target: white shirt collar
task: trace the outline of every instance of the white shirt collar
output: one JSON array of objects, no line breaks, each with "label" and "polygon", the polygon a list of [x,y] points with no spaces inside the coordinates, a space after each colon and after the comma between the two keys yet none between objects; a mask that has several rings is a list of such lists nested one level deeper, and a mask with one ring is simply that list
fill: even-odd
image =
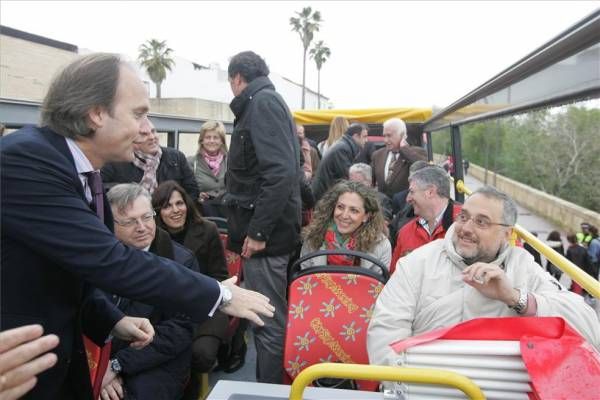
[{"label": "white shirt collar", "polygon": [[82,174],[94,171],[94,169],[91,163],[85,155],[78,145],[73,139],[69,138],[65,138],[70,151],[73,157],[78,174]]},{"label": "white shirt collar", "polygon": [[429,227],[428,223],[426,219],[422,217],[420,217],[418,221],[420,225],[424,227],[430,235],[431,235],[440,223],[447,208],[449,204],[436,216],[435,221],[435,223],[433,227]]},{"label": "white shirt collar", "polygon": [[74,140],[70,138],[65,138],[69,149],[74,160],[75,166],[81,183],[84,190],[85,196],[89,204],[92,200],[92,196],[91,191],[88,184],[86,173],[94,171],[92,164]]}]

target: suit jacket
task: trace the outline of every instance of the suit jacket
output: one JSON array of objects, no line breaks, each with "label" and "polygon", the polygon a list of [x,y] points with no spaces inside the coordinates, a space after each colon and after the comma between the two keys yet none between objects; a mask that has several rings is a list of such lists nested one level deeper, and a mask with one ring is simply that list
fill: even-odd
[{"label": "suit jacket", "polygon": [[[61,340],[56,352],[59,361],[56,366],[40,375],[38,383],[26,398],[45,399],[91,399],[91,386],[81,334],[84,333],[98,344],[102,344],[115,323],[122,315],[93,289],[85,287],[86,282],[107,292],[163,307],[166,311],[184,312],[198,322],[204,321],[220,296],[220,289],[216,281],[170,261],[142,251],[132,249],[120,243],[109,229],[113,225],[109,207],[105,202],[105,226],[88,204],[70,152],[64,138],[47,128],[28,126],[0,140],[0,153],[2,270],[1,289],[1,330],[33,323],[41,323],[47,333],[57,334]],[[90,293],[97,298],[84,310],[83,304]]]},{"label": "suit jacket", "polygon": [[378,191],[382,192],[392,199],[394,194],[408,188],[408,178],[410,165],[417,160],[427,161],[427,155],[425,150],[419,147],[413,146],[407,146],[400,149],[398,158],[391,172],[391,177],[387,182],[385,178],[385,166],[389,151],[387,148],[380,149],[373,153],[372,158],[372,167],[375,181]]},{"label": "suit jacket", "polygon": [[[181,397],[185,383],[189,377],[190,371],[192,339],[194,325],[189,319],[175,313],[164,312],[161,308],[113,295],[113,300],[117,300],[119,309],[127,315],[148,318],[154,327],[155,331],[155,336],[152,343],[140,350],[130,347],[128,342],[117,339],[113,339],[111,358],[117,358],[121,365],[126,389],[129,395],[137,399],[151,398],[155,399],[168,400]],[[200,270],[194,254],[184,247],[172,241],[168,233],[157,227],[155,237],[148,251],[160,256],[174,260],[195,271]],[[161,385],[163,390],[155,390],[155,385]],[[213,320],[203,322],[207,324]]]}]

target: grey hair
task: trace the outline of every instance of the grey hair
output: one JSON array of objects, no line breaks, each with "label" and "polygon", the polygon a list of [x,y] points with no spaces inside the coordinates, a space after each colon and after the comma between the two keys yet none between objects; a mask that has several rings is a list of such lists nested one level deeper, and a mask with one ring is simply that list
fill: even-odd
[{"label": "grey hair", "polygon": [[94,132],[88,123],[88,112],[94,107],[100,106],[106,109],[112,116],[114,100],[118,85],[121,65],[126,65],[118,55],[103,53],[96,53],[81,57],[65,67],[53,80],[43,102],[41,112],[41,125],[49,127],[58,134],[71,138],[79,136],[90,136]]},{"label": "grey hair", "polygon": [[349,174],[352,173],[358,173],[362,175],[365,180],[366,181],[371,183],[372,181],[372,169],[370,165],[363,163],[358,163],[351,165],[349,169]]},{"label": "grey hair", "polygon": [[433,186],[436,188],[438,196],[446,198],[450,198],[450,182],[448,173],[444,170],[436,166],[427,166],[413,172],[409,177],[409,181],[416,182],[417,186],[421,188],[425,188],[429,186]]},{"label": "grey hair", "polygon": [[512,226],[516,224],[518,213],[516,203],[506,194],[500,191],[493,187],[489,186],[484,186],[477,189],[473,192],[471,196],[476,194],[480,194],[490,199],[494,199],[502,202],[503,208],[502,223]]},{"label": "grey hair", "polygon": [[398,118],[393,118],[386,120],[383,124],[384,129],[388,127],[393,128],[395,132],[397,132],[400,136],[402,138],[406,137],[407,133],[407,130],[405,122],[402,119]]},{"label": "grey hair", "polygon": [[429,166],[432,165],[427,162],[428,161],[421,160],[417,160],[410,165],[409,170],[409,176],[411,175],[418,170]]},{"label": "grey hair", "polygon": [[135,183],[125,183],[113,186],[107,193],[107,199],[111,206],[117,209],[121,213],[125,213],[139,197],[145,197],[148,201],[150,210],[152,210],[152,199],[150,193],[143,187],[139,184]]}]

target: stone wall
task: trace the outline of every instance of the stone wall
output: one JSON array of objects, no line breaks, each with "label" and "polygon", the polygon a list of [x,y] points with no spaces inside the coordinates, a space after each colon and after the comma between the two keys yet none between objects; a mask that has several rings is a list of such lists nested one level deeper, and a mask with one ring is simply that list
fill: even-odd
[{"label": "stone wall", "polygon": [[[516,181],[498,174],[488,171],[487,180],[489,185],[493,185],[500,190],[506,193],[523,206],[535,212],[539,215],[555,223],[567,231],[578,232],[582,222],[587,222],[600,228],[600,214],[528,186]],[[485,182],[485,169],[470,162],[469,174],[482,182]]]}]

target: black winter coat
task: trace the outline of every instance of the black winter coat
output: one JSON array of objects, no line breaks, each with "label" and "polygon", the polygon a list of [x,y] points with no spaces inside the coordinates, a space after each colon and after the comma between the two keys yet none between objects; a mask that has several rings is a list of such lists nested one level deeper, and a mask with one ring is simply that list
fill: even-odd
[{"label": "black winter coat", "polygon": [[[183,153],[176,149],[167,147],[161,147],[162,153],[159,165],[156,174],[158,184],[168,180],[173,180],[180,184],[195,201],[199,195],[199,189],[193,173]],[[138,183],[142,180],[144,174],[142,170],[134,165],[133,162],[116,162],[106,164],[101,170],[102,177],[106,190],[110,189],[113,186],[120,183],[129,183],[133,182]]]},{"label": "black winter coat", "polygon": [[347,179],[349,174],[348,170],[360,152],[360,148],[350,136],[343,135],[341,139],[328,151],[320,163],[317,172],[312,181],[312,188],[314,196],[317,201],[323,196],[325,192],[335,184],[339,179]]},{"label": "black winter coat", "polygon": [[227,192],[223,200],[228,218],[229,237],[228,248],[240,254],[246,236],[259,241],[266,241],[266,248],[256,256],[275,256],[293,253],[299,241],[301,214],[301,204],[298,180],[300,172],[300,151],[290,110],[267,77],[259,77],[250,82],[240,95],[236,96],[229,106],[235,115],[234,128],[231,138],[228,169],[225,180]]}]

